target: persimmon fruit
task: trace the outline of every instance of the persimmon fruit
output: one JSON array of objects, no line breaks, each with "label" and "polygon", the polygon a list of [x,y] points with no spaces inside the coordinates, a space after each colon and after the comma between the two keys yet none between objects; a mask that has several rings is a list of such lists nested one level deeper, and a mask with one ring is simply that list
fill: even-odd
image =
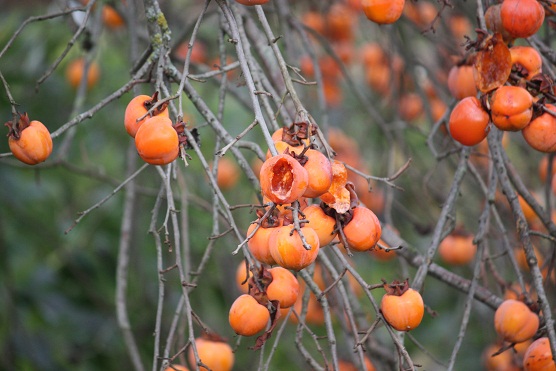
[{"label": "persimmon fruit", "polygon": [[[224,341],[201,338],[196,338],[195,340],[197,352],[201,363],[207,366],[209,370],[229,371],[232,369],[235,359],[234,353],[230,345]],[[195,369],[196,361],[192,347],[189,347],[187,356],[190,367]],[[200,371],[209,371],[204,367],[200,367]]]},{"label": "persimmon fruit", "polygon": [[524,355],[523,362],[523,367],[525,371],[556,371],[556,364],[552,357],[552,354],[548,337],[541,337],[533,342],[527,349]]},{"label": "persimmon fruit", "polygon": [[342,229],[350,248],[357,251],[366,251],[374,247],[381,237],[381,225],[376,215],[369,209],[363,206],[358,206],[353,209],[353,217]]},{"label": "persimmon fruit", "polygon": [[402,15],[405,3],[405,0],[362,0],[362,7],[365,14],[368,19],[378,24],[390,24],[396,22]]},{"label": "persimmon fruit", "polygon": [[[71,61],[68,65],[66,69],[66,79],[72,88],[77,89],[79,86],[85,72],[85,58],[78,58]],[[98,63],[94,61],[91,61],[88,66],[87,74],[86,79],[87,88],[91,88],[96,85],[100,77],[100,69]]]},{"label": "persimmon fruit", "polygon": [[520,301],[510,299],[504,301],[497,309],[494,316],[495,330],[504,340],[513,343],[517,343],[525,341],[531,338],[536,332],[539,326],[539,319],[537,315],[531,311],[527,305]]},{"label": "persimmon fruit", "polygon": [[49,131],[42,122],[35,120],[30,121],[27,113],[19,114],[19,119],[15,124],[12,122],[5,123],[9,130],[8,135],[8,143],[10,150],[16,159],[28,165],[35,165],[45,161],[51,154],[53,147],[52,139]]},{"label": "persimmon fruit", "polygon": [[543,6],[536,0],[503,0],[500,10],[501,21],[503,28],[514,38],[527,38],[535,34],[540,28],[544,20],[545,14]]},{"label": "persimmon fruit", "polygon": [[438,252],[443,261],[452,265],[464,265],[470,263],[475,256],[477,248],[473,241],[473,235],[469,235],[454,233],[452,233],[442,240],[438,248]]},{"label": "persimmon fruit", "polygon": [[266,292],[269,300],[278,300],[280,304],[280,308],[288,308],[294,305],[298,297],[300,289],[298,280],[290,271],[282,267],[274,267],[268,270],[272,277],[272,281],[266,289]]},{"label": "persimmon fruit", "polygon": [[307,225],[311,227],[317,234],[319,241],[319,246],[323,247],[331,243],[336,236],[335,228],[336,226],[336,219],[326,214],[322,208],[318,204],[314,204],[305,208],[303,212],[308,223]]},{"label": "persimmon fruit", "polygon": [[309,249],[304,246],[298,232],[294,230],[294,225],[278,227],[269,237],[269,244],[270,252],[277,264],[287,269],[298,271],[310,265],[315,261],[319,251],[319,241],[318,236],[312,228],[308,227],[303,227],[300,229],[308,245]]},{"label": "persimmon fruit", "polygon": [[146,162],[153,165],[163,165],[171,163],[178,157],[179,151],[179,142],[178,135],[172,124],[171,120],[165,116],[156,116],[147,120],[139,129],[135,137],[135,144],[140,157]]},{"label": "persimmon fruit", "polygon": [[[526,142],[533,148],[538,151],[547,153],[556,152],[556,117],[548,112],[546,112],[534,119],[522,130],[522,134]],[[556,112],[556,105],[547,104],[546,107],[553,112]]]},{"label": "persimmon fruit", "polygon": [[260,171],[260,182],[263,195],[267,197],[273,202],[277,204],[286,204],[294,202],[303,195],[307,188],[308,184],[308,173],[294,157],[286,154],[281,154],[267,159],[263,164]]},{"label": "persimmon fruit", "polygon": [[[126,107],[124,118],[124,123],[126,131],[131,137],[135,137],[138,130],[147,119],[159,115],[169,117],[169,113],[167,108],[165,105],[161,105],[154,110],[150,116],[147,115],[148,112],[157,102],[157,92],[152,97],[147,95],[138,95],[131,100]],[[147,116],[138,121],[139,118],[145,116],[146,114]]]},{"label": "persimmon fruit", "polygon": [[233,330],[238,334],[244,336],[252,336],[264,329],[270,319],[270,314],[268,309],[264,306],[258,303],[256,299],[250,295],[246,294],[242,294],[235,300],[230,309],[229,314],[229,323]]},{"label": "persimmon fruit", "polygon": [[491,117],[493,124],[501,130],[508,131],[519,131],[530,123],[532,115],[533,96],[525,89],[517,86],[502,86],[495,90],[491,98],[490,106],[491,110]]},{"label": "persimmon fruit", "polygon": [[488,124],[490,119],[489,115],[482,106],[480,101],[475,97],[466,97],[458,102],[454,108],[450,116],[448,125],[450,134],[453,139],[466,146],[473,146],[485,139],[488,133]]},{"label": "persimmon fruit", "polygon": [[407,281],[402,284],[395,282],[391,285],[385,284],[386,294],[382,297],[380,309],[385,320],[395,329],[399,331],[409,331],[417,327],[421,322],[424,315],[424,302],[419,292],[409,287]]}]

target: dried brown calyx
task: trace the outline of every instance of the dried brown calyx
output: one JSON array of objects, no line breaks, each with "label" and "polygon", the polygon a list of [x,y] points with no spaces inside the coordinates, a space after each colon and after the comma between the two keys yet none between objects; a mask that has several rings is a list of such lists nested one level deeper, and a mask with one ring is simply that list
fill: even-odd
[{"label": "dried brown calyx", "polygon": [[410,288],[409,285],[407,277],[405,280],[401,282],[397,280],[395,280],[391,283],[387,283],[383,278],[382,280],[384,289],[385,289],[387,295],[401,296]]}]

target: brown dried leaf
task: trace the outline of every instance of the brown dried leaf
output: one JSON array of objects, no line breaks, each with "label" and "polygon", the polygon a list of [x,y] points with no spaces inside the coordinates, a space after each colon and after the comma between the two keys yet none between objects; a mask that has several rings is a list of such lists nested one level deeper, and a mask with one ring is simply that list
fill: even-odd
[{"label": "brown dried leaf", "polygon": [[503,85],[508,79],[510,75],[512,66],[511,59],[511,55],[509,49],[503,40],[501,34],[497,33],[492,36],[487,37],[482,44],[480,49],[476,54],[474,69],[474,76],[477,87],[481,92],[486,93],[491,91]]}]

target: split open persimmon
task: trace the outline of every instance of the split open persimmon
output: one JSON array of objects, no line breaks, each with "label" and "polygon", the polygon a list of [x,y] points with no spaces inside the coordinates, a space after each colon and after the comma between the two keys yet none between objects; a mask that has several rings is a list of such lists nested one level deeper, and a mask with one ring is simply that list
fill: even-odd
[{"label": "split open persimmon", "polygon": [[[526,142],[533,148],[539,151],[548,153],[556,151],[556,117],[548,112],[546,112],[534,119],[522,130],[522,134]],[[556,105],[547,104],[546,107],[553,112],[556,112]]]},{"label": "split open persimmon", "polygon": [[252,336],[264,329],[270,319],[270,314],[268,309],[264,306],[258,303],[256,299],[250,295],[246,294],[243,294],[237,298],[232,305],[229,312],[229,321],[231,328],[238,334],[244,336]]},{"label": "split open persimmon", "polygon": [[491,112],[491,117],[493,124],[501,130],[508,131],[518,131],[524,128],[531,121],[533,100],[531,94],[524,88],[517,86],[500,86],[492,95],[490,104]]},{"label": "split open persimmon", "polygon": [[[156,104],[158,100],[157,98],[158,94],[156,92],[152,97],[147,95],[140,95],[133,98],[127,105],[124,116],[124,123],[126,131],[131,137],[135,137],[138,130],[147,119],[159,115],[169,117],[169,113],[167,108],[165,105],[161,105],[154,110],[151,115],[147,115],[148,111]],[[148,116],[138,121],[138,119],[146,115]]]},{"label": "split open persimmon", "polygon": [[146,162],[153,165],[164,165],[172,162],[178,157],[179,151],[179,142],[178,135],[172,124],[171,120],[165,116],[156,116],[147,120],[139,129],[135,137],[135,144],[140,157]]},{"label": "split open persimmon", "polygon": [[480,101],[476,97],[467,97],[459,101],[454,108],[450,116],[448,125],[449,127],[449,131],[453,139],[466,146],[473,146],[485,139],[488,133],[488,124],[490,119],[489,115],[482,106]]},{"label": "split open persimmon", "polygon": [[503,302],[496,311],[494,317],[495,330],[504,340],[513,343],[519,343],[530,339],[536,332],[539,326],[539,319],[537,315],[529,309],[527,305],[520,301],[510,299]]},{"label": "split open persimmon", "polygon": [[390,24],[396,22],[402,15],[405,3],[405,0],[362,0],[362,7],[365,14],[368,19],[376,23],[381,24]]},{"label": "split open persimmon", "polygon": [[52,151],[53,145],[52,139],[49,131],[43,123],[36,120],[30,121],[26,113],[20,115],[17,123],[9,122],[5,125],[9,128],[8,137],[8,144],[11,151],[15,158],[24,163],[30,165],[35,165],[45,161],[50,155]]},{"label": "split open persimmon", "polygon": [[308,173],[293,156],[285,154],[281,154],[267,159],[263,164],[260,171],[260,181],[262,194],[276,204],[286,204],[291,203],[302,197],[307,188],[308,182]]},{"label": "split open persimmon", "polygon": [[307,267],[315,261],[319,251],[319,240],[315,231],[309,227],[302,227],[301,231],[309,247],[307,250],[302,242],[301,238],[298,232],[294,230],[294,225],[278,227],[270,236],[269,241],[270,252],[276,263],[285,268],[297,271]]}]

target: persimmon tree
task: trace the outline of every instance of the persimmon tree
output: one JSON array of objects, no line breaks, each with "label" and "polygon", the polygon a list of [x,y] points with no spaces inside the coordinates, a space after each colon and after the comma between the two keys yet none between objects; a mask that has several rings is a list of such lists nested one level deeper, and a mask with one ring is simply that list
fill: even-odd
[{"label": "persimmon tree", "polygon": [[[401,1],[190,0],[58,1],[26,9],[16,7],[0,17],[6,26],[0,36],[0,111],[7,122],[7,140],[0,144],[1,201],[0,228],[6,234],[2,268],[9,320],[0,364],[8,368],[60,369],[74,365],[109,369],[126,365],[137,370],[314,369],[318,370],[537,369],[531,355],[542,350],[545,358],[556,354],[555,299],[556,226],[552,211],[556,180],[553,154],[556,149],[555,40],[556,5],[553,0]],[[38,120],[42,123],[40,135],[30,136]]]}]

